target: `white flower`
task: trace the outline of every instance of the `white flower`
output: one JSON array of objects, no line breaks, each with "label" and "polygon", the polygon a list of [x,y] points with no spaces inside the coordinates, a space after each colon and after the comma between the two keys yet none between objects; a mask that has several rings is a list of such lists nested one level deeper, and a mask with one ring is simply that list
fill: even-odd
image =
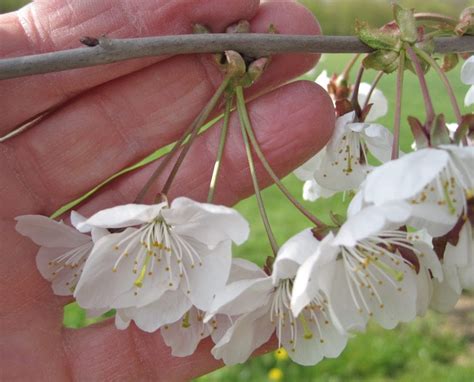
[{"label": "white flower", "polygon": [[406,201],[412,205],[412,215],[407,224],[420,229],[425,228],[433,236],[441,236],[450,231],[462,215],[466,213],[466,193],[474,188],[474,147],[441,146],[439,149],[427,148],[408,154],[397,160],[389,162],[377,168],[369,174],[362,188],[349,207],[349,213],[353,214],[365,206],[373,204],[380,206],[387,202]]},{"label": "white flower", "polygon": [[383,125],[367,123],[353,123],[355,113],[351,112],[340,117],[336,120],[336,127],[333,135],[327,146],[319,153],[294,172],[299,179],[306,181],[304,198],[311,201],[320,196],[327,197],[337,192],[357,189],[364,180],[372,168],[367,162],[367,152],[373,154],[380,162],[390,161],[393,139],[392,135]]},{"label": "white flower", "polygon": [[[165,325],[161,327],[161,333],[166,344],[172,348],[172,356],[185,357],[193,354],[201,340],[210,336],[216,344],[223,336],[232,323],[232,318],[225,315],[215,315],[206,322],[204,322],[205,312],[192,306],[178,321]],[[228,282],[234,282],[257,275],[261,275],[261,270],[252,263],[243,259],[234,258],[233,260]]]},{"label": "white flower", "polygon": [[325,357],[337,357],[346,345],[347,336],[337,330],[327,309],[327,300],[321,295],[317,295],[308,303],[303,312],[296,316],[292,314],[290,306],[293,278],[300,263],[317,248],[318,242],[313,236],[310,230],[305,230],[288,241],[280,250],[276,259],[272,276],[268,276],[263,272],[254,278],[231,283],[217,295],[208,314],[220,313],[232,316],[239,316],[213,349],[212,354],[218,359],[222,359],[226,364],[243,363],[257,348],[266,342],[275,331],[281,345],[287,350],[289,355],[295,362],[305,365],[313,365]]},{"label": "white flower", "polygon": [[461,72],[461,80],[464,84],[471,85],[465,97],[465,106],[469,106],[474,104],[474,56],[471,56],[463,65]]},{"label": "white flower", "polygon": [[[106,236],[96,243],[75,292],[75,296],[79,304],[85,308],[99,308],[103,307],[120,308],[146,307],[154,311],[159,310],[158,303],[151,304],[162,298],[169,302],[169,308],[172,312],[160,311],[160,315],[174,315],[175,321],[180,317],[193,305],[200,309],[206,309],[215,292],[224,286],[227,280],[231,264],[231,241],[240,244],[246,240],[249,232],[248,225],[244,218],[233,209],[222,206],[200,203],[182,197],[174,200],[169,208],[165,202],[155,205],[125,205],[104,210],[99,212],[87,220],[86,224],[97,227],[120,228],[139,226],[138,228],[128,228],[122,232]],[[132,313],[133,309],[123,314],[135,317],[136,312]]]},{"label": "white flower", "polygon": [[410,209],[408,205],[400,203],[384,206],[380,208],[370,207],[351,217],[340,229],[336,236],[329,234],[320,244],[315,254],[308,258],[299,269],[294,284],[292,300],[292,309],[294,314],[301,312],[303,308],[319,291],[323,291],[330,301],[329,309],[342,329],[351,331],[364,329],[368,319],[373,316],[384,328],[393,328],[400,322],[411,321],[416,315],[417,308],[416,275],[413,265],[407,262],[400,253],[400,248],[410,251],[420,257],[421,253],[407,237],[407,232],[393,230],[409,217]]},{"label": "white flower", "polygon": [[91,234],[85,234],[78,231],[76,227],[86,219],[78,213],[72,210],[71,215],[71,222],[75,228],[69,226],[41,215],[26,215],[17,217],[16,230],[21,234],[28,237],[40,247],[36,259],[37,266],[42,276],[52,283],[52,287],[55,294],[63,296],[72,295],[80,277],[87,259],[90,254],[93,247],[93,243],[108,233],[106,229],[100,229],[83,226],[83,232],[91,232]]}]

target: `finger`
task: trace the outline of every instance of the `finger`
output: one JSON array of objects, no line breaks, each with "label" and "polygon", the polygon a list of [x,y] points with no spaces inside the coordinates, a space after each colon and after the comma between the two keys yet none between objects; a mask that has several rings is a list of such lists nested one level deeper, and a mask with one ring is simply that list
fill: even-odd
[{"label": "finger", "polygon": [[[65,330],[65,344],[66,354],[69,359],[74,380],[143,380],[172,382],[177,381],[187,381],[210,372],[223,366],[222,362],[214,359],[210,352],[213,344],[210,339],[203,340],[197,350],[192,356],[181,358],[171,356],[171,351],[165,344],[159,332],[151,333],[145,333],[140,331],[133,325],[125,331],[118,331],[111,321],[77,331]],[[273,338],[269,343],[264,345],[257,350],[254,354],[263,354],[277,347],[277,342]],[[115,349],[111,353],[110,349]]]},{"label": "finger", "polygon": [[[279,176],[283,176],[308,159],[323,147],[329,139],[335,120],[332,102],[324,90],[312,82],[300,81],[279,88],[249,103],[249,112],[257,138],[268,161]],[[206,199],[219,138],[219,127],[208,130],[196,140],[180,170],[171,191],[170,198],[182,195],[201,201]],[[215,202],[219,204],[232,205],[253,193],[253,189],[237,116],[234,112],[230,121],[228,142],[223,157],[221,174],[218,180]],[[132,202],[158,164],[155,163],[113,184],[104,192],[78,210],[83,214],[88,216],[100,209]],[[10,269],[9,275],[14,279],[26,279],[21,288],[34,296],[39,284],[49,287],[49,283],[40,279],[39,273],[34,277],[24,278],[24,272],[28,269],[35,272],[34,259],[35,251],[28,245],[24,251],[16,255],[3,258],[5,269]],[[260,162],[256,159],[256,170],[262,188],[270,184],[270,179],[262,167]],[[152,195],[158,193],[166,180],[167,170],[148,194]],[[22,260],[21,267],[16,265],[21,254]],[[11,235],[18,240],[19,234]]]},{"label": "finger", "polygon": [[[250,19],[258,9],[258,0],[229,1],[215,0],[197,0],[192,2],[180,0],[149,0],[137,2],[126,0],[78,1],[72,2],[64,0],[40,0],[32,3],[17,12],[0,16],[0,58],[42,53],[58,50],[80,47],[79,39],[84,36],[99,36],[106,35],[112,38],[139,37],[191,33],[193,24],[198,23],[207,24],[214,32],[221,32],[228,25],[241,19]],[[0,124],[0,136],[27,119],[86,90],[115,78],[148,66],[163,59],[163,56],[151,59],[137,60],[97,67],[9,80],[0,82],[0,96],[3,112]]]},{"label": "finger", "polygon": [[[8,211],[9,217],[20,214],[13,207],[18,194],[25,194],[27,201],[20,206],[24,212],[45,213],[78,196],[112,174],[143,157],[155,149],[176,139],[194,118],[217,86],[216,78],[221,76],[215,68],[190,57],[179,56],[159,63],[157,68],[150,68],[102,86],[49,118],[40,125],[5,144],[0,146],[0,154],[5,158],[0,164],[13,180],[8,185],[7,199],[11,198],[12,203],[4,203],[2,207]],[[309,69],[309,65],[314,63],[315,57],[301,66],[298,62],[290,63],[282,56],[270,66],[266,81],[271,85],[277,81],[269,73],[275,69],[279,81],[285,82],[299,72]],[[296,4],[293,9],[293,17],[298,16],[300,31],[314,31],[318,28],[313,16]],[[272,21],[278,25],[279,16],[287,20],[289,9],[277,3],[260,11],[268,15],[266,25]],[[259,91],[265,86],[262,78]]]},{"label": "finger", "polygon": [[[286,85],[260,97],[248,104],[249,113],[257,139],[266,158],[278,176],[282,177],[307,160],[324,147],[331,135],[335,122],[332,102],[322,88],[310,81],[300,81]],[[220,124],[197,137],[180,169],[169,193],[170,198],[184,195],[199,201],[206,200],[220,135]],[[230,119],[228,138],[222,161],[222,166],[215,196],[215,203],[231,206],[254,193],[237,113],[233,113]],[[111,185],[108,189],[79,210],[87,216],[102,208],[132,202],[159,163],[155,163]],[[254,154],[257,175],[262,188],[270,185],[272,181]],[[160,192],[166,180],[171,164],[148,193],[149,201],[153,201],[153,196]]]}]

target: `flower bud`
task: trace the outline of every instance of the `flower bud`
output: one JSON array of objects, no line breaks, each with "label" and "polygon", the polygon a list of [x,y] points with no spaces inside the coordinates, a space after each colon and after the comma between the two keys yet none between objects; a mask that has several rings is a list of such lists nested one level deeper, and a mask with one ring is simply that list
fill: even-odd
[{"label": "flower bud", "polygon": [[232,33],[230,34],[239,33],[250,33],[250,25],[249,21],[245,20],[241,20],[237,23],[231,25],[226,28],[226,33]]},{"label": "flower bud", "polygon": [[399,53],[393,51],[383,50],[379,50],[370,54],[362,61],[364,68],[369,69],[374,69],[388,74],[393,72],[398,69],[398,65]]},{"label": "flower bud", "polygon": [[465,35],[474,35],[474,6],[472,6],[463,10],[463,11],[460,16],[460,21],[458,25],[457,25],[455,29],[455,33],[460,36]]},{"label": "flower bud", "polygon": [[210,28],[202,24],[197,23],[193,25],[193,34],[207,34],[211,33],[211,32]]},{"label": "flower bud", "polygon": [[244,60],[238,52],[229,50],[225,51],[225,55],[227,63],[226,68],[226,73],[231,76],[235,78],[244,76],[246,72],[246,65]]},{"label": "flower bud", "polygon": [[452,53],[444,55],[443,62],[441,68],[444,72],[448,72],[456,67],[459,62],[459,55],[455,53]]},{"label": "flower bud", "polygon": [[402,44],[398,32],[395,30],[378,29],[370,28],[366,22],[356,21],[356,33],[361,41],[370,47],[377,50],[385,50],[398,52],[401,50]]},{"label": "flower bud", "polygon": [[250,80],[252,84],[260,78],[269,63],[269,58],[263,57],[254,61],[250,64],[247,72],[249,80]]}]

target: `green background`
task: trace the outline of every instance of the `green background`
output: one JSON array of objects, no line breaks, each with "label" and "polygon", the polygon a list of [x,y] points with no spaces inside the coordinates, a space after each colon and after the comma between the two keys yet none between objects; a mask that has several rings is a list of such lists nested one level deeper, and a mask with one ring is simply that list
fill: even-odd
[{"label": "green background", "polygon": [[[474,299],[467,294],[456,311],[448,315],[441,315],[431,312],[425,317],[391,331],[385,331],[375,325],[371,326],[367,333],[358,335],[350,341],[348,347],[338,359],[324,361],[314,367],[301,367],[287,360],[278,360],[274,353],[254,359],[243,365],[224,368],[199,379],[199,381],[266,381],[270,380],[303,381],[472,381],[474,376]],[[387,1],[367,0],[301,0],[317,14],[326,34],[351,34],[355,18],[368,21],[374,26],[390,20],[391,14]],[[280,243],[309,225],[279,193],[274,186],[263,192],[274,231]],[[252,224],[252,233],[248,243],[235,249],[235,254],[261,263],[270,252],[263,227],[260,222],[254,198],[250,198],[236,206]],[[404,6],[415,6],[419,10],[439,11],[455,16],[467,5],[474,5],[472,1],[457,0],[447,1],[401,1]],[[412,74],[408,74],[405,82],[404,115],[423,116],[423,103],[416,78]],[[453,121],[446,92],[434,74],[429,72],[428,81],[437,111],[446,113],[448,121]],[[344,213],[345,202],[340,196],[331,199],[304,204],[315,213],[327,220],[329,210]],[[350,56],[324,56],[316,72],[307,77],[313,79],[320,70],[327,69],[330,73],[341,71]],[[65,326],[77,328],[91,323],[85,317],[84,312],[73,304],[65,308]],[[380,87],[392,103],[394,98],[394,77],[388,77],[381,80]],[[468,88],[459,82],[459,67],[449,74],[460,100]],[[294,195],[300,196],[302,184],[291,175],[284,180]],[[0,13],[13,10],[26,1],[0,0]],[[406,123],[403,123],[402,149],[409,152],[411,142]],[[393,109],[380,122],[390,127],[393,119]],[[370,83],[374,75],[370,72],[363,80]],[[282,373],[269,372],[276,368]],[[278,374],[280,379],[270,379]]]}]

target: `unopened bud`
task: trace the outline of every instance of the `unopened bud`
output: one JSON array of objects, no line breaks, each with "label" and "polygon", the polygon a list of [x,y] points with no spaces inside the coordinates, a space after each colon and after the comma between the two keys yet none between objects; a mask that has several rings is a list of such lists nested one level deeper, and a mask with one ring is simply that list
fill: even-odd
[{"label": "unopened bud", "polygon": [[226,67],[226,71],[228,75],[230,75],[235,78],[244,76],[246,72],[246,65],[244,60],[240,54],[235,51],[229,50],[225,51],[225,55],[227,63]]},{"label": "unopened bud", "polygon": [[459,62],[459,55],[455,53],[450,53],[452,54],[446,54],[443,59],[443,63],[441,67],[444,72],[448,72],[456,67]]},{"label": "unopened bud", "polygon": [[394,17],[399,27],[401,40],[412,44],[416,42],[418,37],[418,33],[416,25],[416,20],[414,16],[414,10],[409,10],[403,8],[397,4],[393,4],[393,9]]},{"label": "unopened bud", "polygon": [[458,25],[457,25],[455,29],[455,33],[460,36],[465,35],[474,35],[474,6],[472,6],[465,9],[464,9],[460,16],[460,21]]},{"label": "unopened bud", "polygon": [[198,23],[193,25],[193,34],[207,34],[211,33],[211,29],[206,26],[202,24],[198,24]]},{"label": "unopened bud", "polygon": [[263,73],[269,63],[269,58],[263,57],[252,62],[249,66],[247,73],[250,81],[253,83],[259,79]]},{"label": "unopened bud", "polygon": [[249,21],[245,20],[242,20],[237,23],[231,25],[226,28],[226,33],[232,33],[230,34],[241,33],[250,33],[250,25]]},{"label": "unopened bud", "polygon": [[398,67],[399,63],[398,61],[399,57],[399,53],[392,51],[383,50],[379,50],[370,54],[364,58],[363,63],[364,68],[369,69],[374,69],[388,74],[394,72]]},{"label": "unopened bud", "polygon": [[370,47],[376,50],[385,50],[398,52],[401,50],[402,44],[399,36],[397,31],[392,30],[376,29],[369,27],[367,23],[365,22],[356,21],[356,33],[361,41]]}]

